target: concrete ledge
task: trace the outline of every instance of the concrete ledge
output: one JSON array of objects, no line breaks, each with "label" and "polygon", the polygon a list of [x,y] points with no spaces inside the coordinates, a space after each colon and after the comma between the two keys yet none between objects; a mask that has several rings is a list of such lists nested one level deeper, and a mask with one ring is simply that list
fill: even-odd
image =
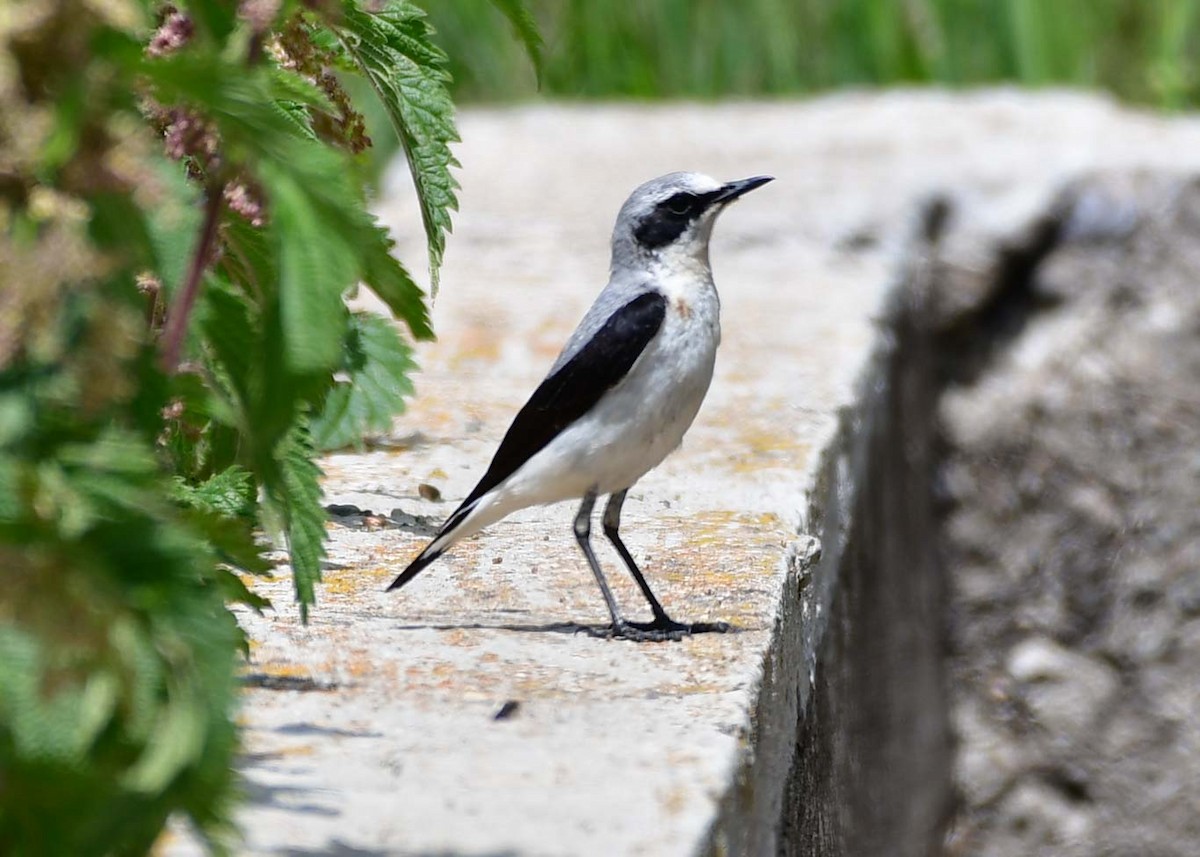
[{"label": "concrete ledge", "polygon": [[[327,498],[379,514],[334,520],[331,558],[313,622],[299,626],[285,581],[264,587],[279,612],[244,620],[255,641],[245,708],[247,805],[242,812],[246,854],[923,854],[936,843],[947,799],[949,757],[940,664],[940,583],[928,543],[930,378],[895,266],[922,202],[938,189],[955,188],[958,211],[986,226],[1018,223],[1081,169],[1200,152],[1196,125],[1128,115],[1103,102],[1071,95],[954,97],[930,93],[832,98],[807,104],[647,108],[544,107],[466,113],[462,119],[463,205],[435,313],[440,342],[420,348],[419,397],[386,443],[371,452],[327,458]],[[726,330],[713,390],[683,449],[632,491],[622,531],[669,610],[683,619],[729,619],[741,632],[649,647],[555,633],[547,626],[567,620],[602,623],[604,607],[569,534],[573,510],[563,506],[520,513],[457,549],[397,597],[382,590],[479,475],[510,420],[604,280],[610,222],[629,188],[650,176],[683,167],[727,178],[770,172],[780,180],[723,215],[712,250]],[[408,260],[420,258],[419,228],[400,176],[385,201]],[[639,596],[606,549],[620,603],[634,607]],[[195,850],[183,837],[167,847],[172,855]]]}]

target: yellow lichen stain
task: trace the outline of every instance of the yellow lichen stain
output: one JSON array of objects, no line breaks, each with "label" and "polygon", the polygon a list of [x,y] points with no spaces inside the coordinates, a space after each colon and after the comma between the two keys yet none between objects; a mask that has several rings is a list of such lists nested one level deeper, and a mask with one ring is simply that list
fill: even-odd
[{"label": "yellow lichen stain", "polygon": [[296,744],[281,747],[274,750],[273,755],[280,757],[288,757],[309,756],[315,754],[315,747],[311,744]]},{"label": "yellow lichen stain", "polygon": [[257,588],[274,582],[274,574],[254,575],[243,572],[234,572],[242,584],[253,593],[261,594]]},{"label": "yellow lichen stain", "polygon": [[798,439],[794,432],[773,425],[769,427],[753,424],[740,424],[736,439],[731,446],[736,452],[731,457],[731,469],[736,473],[747,473],[775,466],[798,467],[808,456],[811,445]]},{"label": "yellow lichen stain", "polygon": [[712,510],[695,514],[688,519],[689,526],[685,530],[685,547],[699,548],[736,542],[745,543],[748,529],[757,534],[764,534],[774,532],[783,532],[782,521],[775,513],[767,512],[755,514],[750,514],[721,510]]},{"label": "yellow lichen stain", "polygon": [[268,675],[279,677],[311,678],[311,671],[306,667],[299,664],[291,663],[273,663],[263,665],[262,672]]},{"label": "yellow lichen stain", "polygon": [[[286,678],[315,681],[314,670],[308,666],[289,662],[266,662],[250,665],[243,670],[247,673],[257,673],[274,678]],[[328,674],[330,665],[326,663],[317,668],[322,672]]]},{"label": "yellow lichen stain", "polygon": [[[655,580],[667,584],[666,591],[659,594],[667,601],[687,603],[692,610],[705,612],[703,618],[726,621],[743,630],[758,629],[764,619],[763,585],[779,573],[783,547],[790,530],[778,515],[768,512],[750,514],[721,510],[694,513],[675,528],[682,538],[682,543],[673,544],[655,556]],[[725,646],[714,650],[703,648],[700,641],[688,641],[696,644],[696,655],[720,658]],[[693,692],[715,692],[710,688],[699,688]]]},{"label": "yellow lichen stain", "polygon": [[706,682],[694,681],[658,687],[659,692],[668,695],[682,696],[718,694],[728,692],[729,688],[727,683],[723,683],[712,681]]},{"label": "yellow lichen stain", "polygon": [[340,596],[353,594],[360,590],[359,582],[354,576],[347,574],[332,575],[326,572],[321,583],[322,592],[327,596]]},{"label": "yellow lichen stain", "polygon": [[368,566],[345,569],[327,570],[323,575],[321,586],[322,592],[327,596],[343,596],[354,595],[366,588],[377,587],[381,581],[387,580],[399,573],[399,569],[388,566]]}]

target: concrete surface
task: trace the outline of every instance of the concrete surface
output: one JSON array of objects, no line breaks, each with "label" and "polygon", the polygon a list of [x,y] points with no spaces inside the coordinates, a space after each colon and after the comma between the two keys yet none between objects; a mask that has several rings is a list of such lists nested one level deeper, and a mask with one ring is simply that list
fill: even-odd
[{"label": "concrete surface", "polygon": [[[957,213],[977,222],[1018,223],[1066,179],[1100,166],[1150,164],[1200,157],[1200,125],[1124,112],[1100,100],[1070,94],[954,96],[931,92],[837,96],[812,102],[658,107],[553,106],[467,111],[461,117],[462,202],[434,315],[440,342],[421,346],[417,400],[378,449],[325,460],[327,499],[394,516],[401,524],[363,517],[333,520],[330,562],[311,624],[299,626],[285,581],[263,587],[278,612],[244,619],[254,643],[244,713],[248,802],[240,812],[246,854],[549,854],[844,853],[847,817],[822,811],[797,823],[803,806],[871,805],[871,798],[837,800],[876,766],[906,759],[902,750],[866,763],[853,739],[821,758],[796,757],[795,746],[818,746],[804,726],[821,657],[879,649],[830,646],[827,634],[843,568],[871,491],[870,449],[886,446],[891,363],[897,254],[914,228],[913,210],[934,191],[954,191]],[[552,622],[603,622],[604,606],[570,535],[571,507],[522,512],[452,552],[398,596],[382,590],[477,479],[506,427],[605,278],[608,234],[619,203],[637,182],[672,169],[698,169],[726,179],[769,172],[779,180],[730,209],[718,224],[711,254],[724,303],[724,339],[712,392],[683,448],[630,493],[622,532],[668,609],[679,618],[731,620],[739,633],[640,646],[552,632]],[[382,205],[411,266],[421,258],[419,228],[404,177],[395,176]],[[885,728],[893,751],[922,701],[909,695]],[[639,602],[606,546],[600,550],[623,605]],[[870,717],[846,734],[835,705],[820,734],[872,736]],[[840,608],[833,627],[869,633],[871,620]],[[928,671],[927,709],[941,710],[936,669]],[[165,848],[168,854],[193,853],[183,835]],[[445,500],[420,499],[420,484],[434,485]],[[888,586],[903,585],[903,568],[892,569]],[[509,718],[493,719],[511,701],[517,706]],[[910,793],[874,797],[906,804]],[[946,783],[933,781],[931,808]]]}]

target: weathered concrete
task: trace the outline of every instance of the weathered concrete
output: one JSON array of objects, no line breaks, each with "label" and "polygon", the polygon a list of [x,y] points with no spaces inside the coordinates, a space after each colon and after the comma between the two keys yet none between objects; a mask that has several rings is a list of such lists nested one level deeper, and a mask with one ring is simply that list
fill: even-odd
[{"label": "weathered concrete", "polygon": [[[420,349],[419,399],[380,449],[326,460],[328,499],[398,516],[401,526],[334,521],[330,564],[311,625],[299,626],[284,582],[266,587],[279,613],[245,619],[255,643],[245,710],[249,803],[241,813],[248,854],[818,854],[929,853],[947,795],[944,710],[937,667],[939,591],[927,550],[923,444],[928,391],[891,361],[904,315],[888,305],[898,249],[914,226],[913,209],[933,191],[955,189],[955,214],[979,222],[1018,223],[1082,170],[1199,157],[1200,126],[1121,112],[1106,103],[1073,95],[1019,96],[1004,92],[959,98],[936,93],[837,97],[804,104],[654,107],[543,107],[466,113],[462,118],[463,200],[434,318],[442,340]],[[681,167],[729,178],[771,172],[780,180],[734,207],[719,224],[712,257],[724,301],[725,340],[712,393],[684,447],[630,495],[623,532],[668,607],[680,617],[730,619],[741,632],[649,647],[554,633],[546,626],[566,620],[603,622],[603,605],[569,535],[570,508],[522,512],[452,553],[397,597],[381,591],[479,475],[501,434],[604,279],[610,220],[628,190],[646,177]],[[419,231],[403,181],[395,180],[384,203],[408,260],[420,258]],[[622,604],[638,605],[636,592],[604,549]],[[420,499],[421,483],[436,485],[446,501]],[[894,448],[902,422],[917,451]],[[492,719],[508,701],[519,704],[511,718]]]},{"label": "weathered concrete", "polygon": [[[999,857],[1149,854],[1170,857],[1194,855],[1200,838],[1200,681],[1200,538],[1200,456],[1200,185],[1195,175],[1110,173],[1077,183],[1021,229],[994,237],[994,246],[1023,261],[1016,276],[998,277],[974,311],[934,320],[945,346],[938,353],[949,387],[939,413],[946,453],[942,468],[945,523],[939,540],[950,575],[952,710],[961,746],[955,772],[962,799],[954,827],[953,853]],[[939,263],[932,289],[957,292],[958,268]],[[940,242],[948,248],[959,240],[951,228]]]}]

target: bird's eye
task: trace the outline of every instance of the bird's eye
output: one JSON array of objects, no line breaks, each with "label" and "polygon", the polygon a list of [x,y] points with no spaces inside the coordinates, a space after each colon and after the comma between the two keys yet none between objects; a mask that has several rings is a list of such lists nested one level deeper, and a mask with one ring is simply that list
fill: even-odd
[{"label": "bird's eye", "polygon": [[686,193],[678,193],[666,200],[664,205],[670,213],[678,216],[682,216],[690,213],[693,209],[696,199],[693,195]]}]

